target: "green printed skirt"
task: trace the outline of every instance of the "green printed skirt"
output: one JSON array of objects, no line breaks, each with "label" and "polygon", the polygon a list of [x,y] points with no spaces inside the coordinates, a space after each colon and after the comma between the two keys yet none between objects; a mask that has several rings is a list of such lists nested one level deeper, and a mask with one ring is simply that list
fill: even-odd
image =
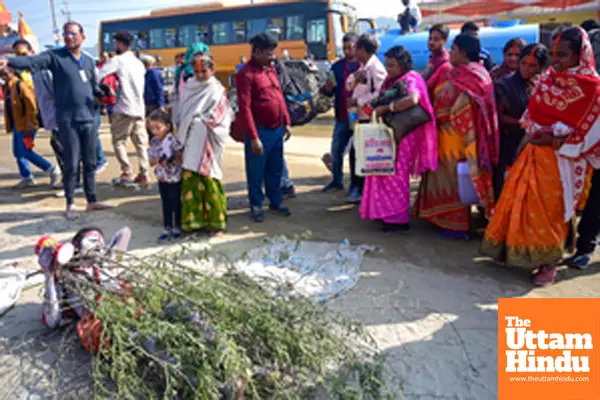
[{"label": "green printed skirt", "polygon": [[227,216],[227,201],[222,182],[216,179],[200,175],[195,172],[184,170],[182,180],[182,227],[183,231],[188,232],[198,230],[206,230],[212,232],[222,231],[226,228]]}]

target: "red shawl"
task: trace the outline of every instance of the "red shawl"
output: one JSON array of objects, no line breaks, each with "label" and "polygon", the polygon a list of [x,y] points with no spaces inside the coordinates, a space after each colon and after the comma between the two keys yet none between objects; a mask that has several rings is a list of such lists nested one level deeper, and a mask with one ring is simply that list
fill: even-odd
[{"label": "red shawl", "polygon": [[448,74],[448,78],[453,85],[461,91],[466,92],[473,100],[476,106],[478,112],[473,116],[476,132],[478,156],[478,165],[480,169],[491,173],[493,169],[498,163],[499,151],[499,134],[496,104],[493,84],[489,74],[483,65],[472,61],[471,63],[455,67]]},{"label": "red shawl", "polygon": [[594,54],[588,37],[584,30],[580,28],[582,32],[583,38],[579,65],[565,71],[557,72],[552,68],[541,77],[531,97],[526,114],[522,120],[529,132],[534,123],[542,127],[550,127],[559,121],[572,129],[560,151],[562,155],[575,159],[584,157],[596,168],[600,168],[600,79],[595,70]]}]

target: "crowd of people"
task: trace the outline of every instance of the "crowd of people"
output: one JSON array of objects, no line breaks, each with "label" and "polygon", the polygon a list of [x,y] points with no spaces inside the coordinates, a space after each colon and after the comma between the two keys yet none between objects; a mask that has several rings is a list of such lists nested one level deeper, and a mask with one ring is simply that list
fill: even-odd
[{"label": "crowd of people", "polygon": [[[600,167],[600,82],[588,33],[598,39],[598,23],[586,23],[585,27],[562,27],[553,35],[552,48],[515,38],[505,44],[503,62],[496,67],[489,52],[481,46],[476,25],[468,21],[447,51],[449,28],[439,24],[429,28],[430,62],[422,73],[414,71],[411,53],[399,45],[386,50],[384,65],[377,56],[378,40],[368,35],[346,34],[343,40],[344,58],[334,63],[321,93],[335,97],[335,121],[331,151],[324,158],[333,178],[323,189],[324,193],[344,190],[344,157],[349,154],[351,176],[347,202],[359,204],[362,218],[381,223],[385,232],[408,232],[411,215],[434,224],[442,237],[454,240],[468,239],[471,228],[471,206],[477,206],[487,225],[480,251],[501,263],[532,268],[535,285],[550,285],[556,277],[556,265],[568,250],[567,239],[575,236],[571,223],[579,210],[583,212],[576,254],[567,260],[569,265],[584,269],[589,264],[600,225],[597,207],[600,187],[595,169]],[[250,218],[256,222],[264,221],[263,203],[267,198],[272,214],[286,217],[292,215],[283,198],[293,190],[284,156],[284,144],[292,133],[290,115],[281,85],[281,65],[275,56],[278,42],[266,32],[251,39],[251,58],[234,73],[239,108],[235,114],[228,103],[226,90],[214,75],[216,65],[208,47],[201,42],[189,47],[178,68],[170,106],[165,106],[161,76],[152,68],[154,60],[131,53],[133,38],[127,31],[114,34],[116,57],[103,57],[98,68],[80,49],[85,34],[80,24],[71,21],[64,26],[65,48],[0,61],[7,107],[7,128],[14,133],[15,153],[24,182],[32,179],[27,160],[48,173],[56,186],[62,170],[68,218],[76,218],[73,198],[82,166],[84,188],[90,211],[110,207],[96,200],[95,175],[102,156],[98,133],[100,109],[105,108],[110,115],[113,144],[122,173],[115,183],[147,184],[150,167],[154,167],[163,207],[164,229],[159,240],[177,239],[185,232],[202,230],[216,236],[227,227],[227,200],[223,185],[223,154],[228,135],[244,143]],[[396,137],[395,174],[362,176],[357,172],[354,133],[357,124],[366,124],[417,108],[422,112],[423,123]],[[59,168],[34,153],[31,144],[38,125],[38,105],[45,128],[50,130],[62,153]],[[131,137],[139,159],[139,173],[134,177],[125,146]],[[401,97],[382,105],[379,99],[399,84],[406,90]],[[411,208],[410,176],[421,177],[417,198]],[[47,75],[48,97],[37,91]],[[49,102],[54,108],[54,120],[42,111]],[[466,201],[468,189],[475,200]],[[471,188],[462,184],[466,175]]]},{"label": "crowd of people", "polygon": [[[544,286],[554,282],[557,262],[583,269],[589,265],[599,231],[597,168],[600,164],[600,81],[589,36],[600,39],[599,25],[594,21],[588,21],[581,27],[561,27],[553,34],[551,51],[541,43],[528,43],[517,37],[505,44],[502,64],[495,66],[490,53],[481,46],[476,24],[466,22],[447,51],[449,31],[444,25],[433,25],[429,31],[430,61],[421,75],[414,71],[411,54],[402,46],[393,47],[385,53],[385,68],[377,56],[377,41],[369,36],[346,35],[344,39],[345,58],[332,65],[332,76],[323,89],[324,94],[335,95],[336,117],[331,152],[323,158],[332,173],[332,180],[323,191],[343,190],[343,161],[353,137],[353,113],[359,124],[372,123],[371,110],[379,118],[420,107],[429,117],[416,128],[398,139],[394,176],[357,176],[354,145],[349,153],[351,175],[348,202],[359,203],[362,218],[380,222],[385,232],[407,232],[410,228],[410,176],[420,176],[420,185],[411,215],[427,220],[438,228],[439,235],[450,240],[468,240],[472,228],[471,207],[476,204],[487,225],[480,251],[500,263],[532,269],[534,284]],[[403,82],[408,94],[388,104],[370,107],[377,97],[385,93],[397,82]],[[570,247],[567,239],[576,237],[573,222],[578,211],[583,212],[574,256],[563,260]],[[471,187],[460,184],[466,175]]]}]

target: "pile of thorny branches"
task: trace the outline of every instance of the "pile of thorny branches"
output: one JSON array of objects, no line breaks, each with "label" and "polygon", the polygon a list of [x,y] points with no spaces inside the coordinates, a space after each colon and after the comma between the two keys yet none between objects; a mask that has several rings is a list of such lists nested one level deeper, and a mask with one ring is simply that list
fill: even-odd
[{"label": "pile of thorny branches", "polygon": [[[98,337],[93,362],[93,387],[96,398],[167,399],[297,399],[312,398],[335,399],[400,399],[399,391],[384,383],[386,373],[385,362],[361,324],[305,298],[293,296],[290,287],[281,287],[273,292],[269,283],[259,284],[235,270],[227,259],[207,253],[197,254],[185,249],[176,254],[162,254],[143,259],[124,253],[117,262],[99,259],[97,254],[76,259],[61,268],[61,281],[69,285],[68,290],[77,294],[93,319],[100,322],[101,328],[93,330]],[[79,267],[92,264],[99,266],[102,274],[114,276],[115,267],[120,271],[113,284],[100,285],[76,271]],[[223,273],[211,273],[200,265],[219,265]]]}]

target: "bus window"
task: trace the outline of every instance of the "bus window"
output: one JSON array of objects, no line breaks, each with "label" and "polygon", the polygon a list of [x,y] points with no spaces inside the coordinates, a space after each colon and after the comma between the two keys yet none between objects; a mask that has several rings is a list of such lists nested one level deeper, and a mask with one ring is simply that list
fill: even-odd
[{"label": "bus window", "polygon": [[167,28],[166,31],[166,47],[168,48],[172,48],[177,47],[177,29],[175,28]]},{"label": "bus window", "polygon": [[212,44],[216,45],[223,44],[227,44],[233,42],[232,27],[232,22],[225,22],[223,23],[212,24]]},{"label": "bus window", "polygon": [[326,43],[327,39],[327,31],[326,27],[327,25],[325,19],[317,19],[308,21],[307,26],[307,43]]},{"label": "bus window", "polygon": [[140,50],[144,50],[148,49],[148,36],[147,32],[141,31],[139,31],[134,33],[135,42],[133,46],[134,49]]},{"label": "bus window", "polygon": [[168,48],[172,48],[177,47],[177,28],[166,28],[168,29],[159,28],[150,30],[150,48],[155,49]]},{"label": "bus window", "polygon": [[195,43],[200,42],[207,43],[208,37],[208,25],[187,25],[179,27],[179,31],[178,40],[180,46],[187,47]]},{"label": "bus window", "polygon": [[275,37],[280,41],[284,39],[284,19],[282,18],[274,18],[269,20],[268,32]]},{"label": "bus window", "polygon": [[235,20],[234,25],[235,43],[244,43],[246,42],[245,29],[245,22],[243,21],[236,21]]},{"label": "bus window", "polygon": [[249,39],[250,39],[257,35],[266,31],[268,26],[268,20],[266,19],[255,19],[253,20],[249,20],[247,23],[247,32]]},{"label": "bus window", "polygon": [[151,29],[150,32],[150,46],[152,49],[156,49],[165,48],[165,42],[164,29],[159,28],[157,29]]},{"label": "bus window", "polygon": [[334,41],[336,56],[339,57],[343,57],[343,42],[344,30],[343,15],[333,13],[331,14],[333,25]]},{"label": "bus window", "polygon": [[115,50],[113,39],[113,34],[109,32],[104,32],[102,36],[102,50],[110,52]]},{"label": "bus window", "polygon": [[286,22],[286,40],[304,40],[304,17],[301,15],[298,16],[291,16],[287,17]]},{"label": "bus window", "polygon": [[249,20],[247,28],[248,38],[251,38],[261,33],[266,32],[270,33],[279,40],[283,40],[284,34],[284,18],[273,18],[271,19],[259,19]]}]

